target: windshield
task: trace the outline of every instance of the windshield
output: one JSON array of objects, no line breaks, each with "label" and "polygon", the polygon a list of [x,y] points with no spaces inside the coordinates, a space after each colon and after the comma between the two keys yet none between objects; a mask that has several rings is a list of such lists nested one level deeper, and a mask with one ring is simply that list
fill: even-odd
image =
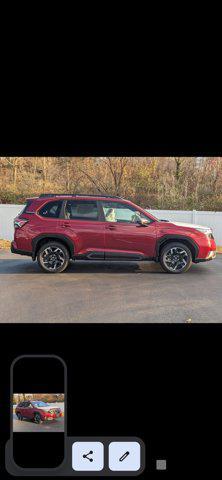
[{"label": "windshield", "polygon": [[161,220],[159,219],[153,215],[154,214],[150,212],[150,210],[145,208],[144,211],[148,213],[150,216],[151,214],[152,219],[158,222]]},{"label": "windshield", "polygon": [[49,406],[49,404],[42,401],[34,401],[32,402],[34,406],[39,407],[45,407]]}]

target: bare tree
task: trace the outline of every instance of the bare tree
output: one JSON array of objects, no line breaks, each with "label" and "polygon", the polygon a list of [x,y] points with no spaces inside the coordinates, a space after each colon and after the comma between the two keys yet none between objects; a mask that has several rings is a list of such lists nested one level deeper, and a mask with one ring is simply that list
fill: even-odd
[{"label": "bare tree", "polygon": [[181,173],[181,171],[182,159],[179,157],[175,157],[176,169],[175,176],[177,181],[179,181]]},{"label": "bare tree", "polygon": [[12,172],[12,183],[13,187],[16,187],[17,183],[17,179],[18,169],[19,163],[24,159],[21,157],[5,157],[6,161],[11,168]]},{"label": "bare tree", "polygon": [[204,157],[204,161],[197,161],[197,157],[115,157],[108,156],[104,157],[0,157],[0,203],[23,203],[28,196],[34,196],[44,192],[102,194],[124,196],[145,207],[160,208],[193,209],[191,208],[222,210],[222,157]]}]

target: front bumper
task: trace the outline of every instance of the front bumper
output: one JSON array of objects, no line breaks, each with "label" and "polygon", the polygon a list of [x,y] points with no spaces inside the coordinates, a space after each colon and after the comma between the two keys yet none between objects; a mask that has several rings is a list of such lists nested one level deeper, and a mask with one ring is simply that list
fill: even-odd
[{"label": "front bumper", "polygon": [[212,260],[216,258],[216,252],[217,251],[213,250],[209,252],[206,258],[201,259],[201,258],[196,259],[194,263],[206,262]]},{"label": "front bumper", "polygon": [[52,415],[48,416],[48,415],[44,417],[45,422],[46,421],[49,421],[56,420],[62,417],[62,414],[58,414],[60,415]]}]

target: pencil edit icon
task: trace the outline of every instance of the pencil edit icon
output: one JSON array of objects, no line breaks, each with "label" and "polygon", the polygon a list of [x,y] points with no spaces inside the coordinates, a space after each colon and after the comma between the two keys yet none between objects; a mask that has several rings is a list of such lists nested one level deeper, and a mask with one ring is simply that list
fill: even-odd
[{"label": "pencil edit icon", "polygon": [[130,452],[128,451],[126,451],[119,459],[120,462],[124,461],[128,456]]}]

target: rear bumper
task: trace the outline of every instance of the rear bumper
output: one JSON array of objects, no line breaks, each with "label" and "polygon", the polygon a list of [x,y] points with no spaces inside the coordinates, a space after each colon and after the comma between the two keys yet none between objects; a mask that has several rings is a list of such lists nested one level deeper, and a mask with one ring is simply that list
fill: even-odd
[{"label": "rear bumper", "polygon": [[14,242],[12,242],[11,245],[11,253],[12,253],[28,256],[32,256],[32,252],[24,250],[17,249],[15,246]]}]

